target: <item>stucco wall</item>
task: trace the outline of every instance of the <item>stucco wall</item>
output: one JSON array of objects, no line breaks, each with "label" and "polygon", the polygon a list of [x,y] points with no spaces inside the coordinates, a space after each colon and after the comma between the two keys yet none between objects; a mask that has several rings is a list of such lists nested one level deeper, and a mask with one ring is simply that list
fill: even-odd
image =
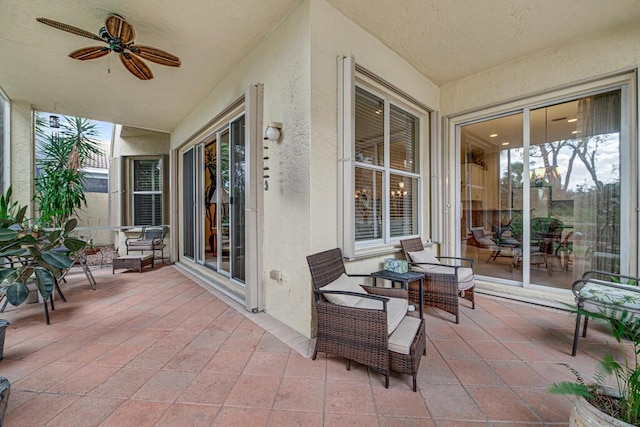
[{"label": "stucco wall", "polygon": [[441,111],[444,116],[513,99],[559,86],[578,82],[598,76],[635,67],[640,61],[640,28],[637,24],[596,34],[576,41],[558,48],[548,49],[507,64],[502,65],[442,86],[441,91]]},{"label": "stucco wall", "polygon": [[34,176],[34,149],[31,105],[23,102],[11,101],[10,129],[10,164],[11,171],[10,180],[12,187],[12,201],[19,202],[21,206],[29,205],[29,209],[27,212],[27,217],[33,217],[35,213],[35,207],[32,201],[34,194],[33,178]]},{"label": "stucco wall", "polygon": [[[270,171],[269,190],[264,193],[263,271],[259,279],[264,282],[265,311],[307,336],[310,330],[310,292],[297,272],[302,270],[303,254],[307,252],[309,245],[309,211],[310,207],[309,174],[309,118],[310,114],[309,67],[308,3],[304,3],[295,10],[234,68],[231,72],[175,130],[171,137],[172,148],[180,147],[195,133],[242,95],[250,85],[262,83],[264,87],[263,122],[275,121],[283,123],[282,136],[278,143],[272,142],[268,151]],[[268,280],[268,273],[271,269],[283,271],[283,281]]]},{"label": "stucco wall", "polygon": [[[169,154],[170,140],[170,134],[162,132],[140,129],[124,128],[120,125],[115,125],[112,165],[110,173],[120,175],[110,177],[112,188],[110,189],[112,198],[112,207],[111,214],[119,217],[112,219],[112,225],[121,226],[126,222],[120,218],[128,213],[124,207],[125,203],[124,198],[130,196],[130,188],[124,188],[129,181],[120,179],[122,174],[126,173],[125,162],[120,162],[121,158],[132,156],[164,156]],[[125,241],[127,237],[137,237],[140,231],[139,229],[127,235],[123,232],[117,232],[115,238],[115,245],[121,255],[126,253]],[[168,197],[165,197],[165,223],[169,223]],[[170,249],[168,245],[164,252],[164,257],[170,257]],[[168,181],[164,185],[165,195],[170,191]],[[171,230],[168,231],[165,243],[169,242]],[[165,176],[168,176],[168,163],[165,167]],[[124,170],[119,170],[121,165]]]},{"label": "stucco wall", "polygon": [[115,137],[113,151],[113,158],[128,156],[145,155],[165,155],[169,153],[170,139],[170,134],[162,132],[147,130],[132,130],[125,128],[123,133],[123,126],[117,125],[114,133]]},{"label": "stucco wall", "polygon": [[[76,211],[79,227],[103,227],[108,226],[109,196],[107,193],[85,193],[87,205]],[[79,230],[77,234],[87,239],[92,239],[93,245],[109,245],[114,243],[114,232],[107,230]]]},{"label": "stucco wall", "polygon": [[[346,18],[323,0],[304,2],[234,69],[224,81],[213,90],[202,104],[183,121],[172,134],[172,148],[176,148],[241,95],[249,84],[264,83],[264,122],[277,121],[284,123],[281,142],[269,144],[269,190],[264,193],[263,272],[265,311],[308,337],[312,334],[312,297],[310,279],[305,255],[338,246],[337,176],[337,56],[355,54],[357,62],[434,108],[438,108],[438,88],[398,56]],[[359,261],[361,271],[371,271],[378,268],[381,259]],[[282,271],[283,280],[277,281],[268,277],[271,270]]]}]

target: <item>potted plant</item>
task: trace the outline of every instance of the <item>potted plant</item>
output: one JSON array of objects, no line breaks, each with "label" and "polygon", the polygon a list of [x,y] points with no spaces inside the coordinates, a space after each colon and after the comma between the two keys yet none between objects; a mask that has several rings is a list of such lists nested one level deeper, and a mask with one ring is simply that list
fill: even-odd
[{"label": "potted plant", "polygon": [[38,237],[34,237],[29,229],[23,229],[21,217],[20,221],[5,227],[0,227],[0,259],[6,260],[0,269],[0,290],[5,292],[8,301],[13,305],[18,305],[25,301],[29,294],[28,283],[35,283],[46,304],[55,286],[55,280],[60,277],[63,271],[71,266],[72,261],[65,253],[55,250],[64,247],[69,251],[74,252],[85,247],[86,242],[70,236],[77,225],[77,219],[69,219],[62,229],[53,229],[39,233]]},{"label": "potted plant", "polygon": [[[607,312],[594,313],[579,309],[582,313],[605,323],[622,350],[622,362],[617,361],[611,351],[607,352],[599,363],[593,383],[587,383],[579,372],[565,364],[576,377],[576,382],[560,382],[550,385],[549,392],[556,394],[569,394],[577,396],[571,415],[570,426],[635,426],[640,425],[640,367],[639,363],[640,349],[640,319],[630,312],[621,308]],[[623,340],[629,340],[632,345],[633,354],[629,356],[622,345]],[[605,380],[613,375],[615,381],[615,387],[605,387]]]}]

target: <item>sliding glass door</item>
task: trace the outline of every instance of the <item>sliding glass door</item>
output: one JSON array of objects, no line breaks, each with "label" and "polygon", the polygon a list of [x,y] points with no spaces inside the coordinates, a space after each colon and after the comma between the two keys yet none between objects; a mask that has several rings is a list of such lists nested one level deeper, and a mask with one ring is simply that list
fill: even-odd
[{"label": "sliding glass door", "polygon": [[628,271],[628,257],[621,242],[621,236],[629,233],[629,216],[621,207],[633,196],[630,187],[624,187],[622,175],[629,172],[630,159],[622,160],[625,149],[621,135],[624,87],[535,108],[527,108],[509,115],[460,126],[458,130],[461,162],[461,214],[460,229],[463,253],[478,260],[476,273],[505,281],[566,288],[586,270],[597,269],[615,272]]},{"label": "sliding glass door", "polygon": [[245,268],[245,175],[246,177],[244,115],[240,115],[214,133],[205,141],[186,151],[183,155],[183,255],[224,275],[229,276],[242,285],[246,277]]}]

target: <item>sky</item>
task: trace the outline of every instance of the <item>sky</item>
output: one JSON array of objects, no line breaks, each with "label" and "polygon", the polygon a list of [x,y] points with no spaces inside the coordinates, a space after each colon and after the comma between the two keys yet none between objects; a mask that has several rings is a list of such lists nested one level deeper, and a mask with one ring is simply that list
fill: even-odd
[{"label": "sky", "polygon": [[[98,135],[97,139],[107,143],[109,146],[112,138],[113,124],[111,123],[104,122],[88,119],[88,120],[96,125],[96,130],[98,131]],[[50,116],[58,116],[61,122],[65,122],[62,114],[57,113],[41,112],[40,111],[36,114],[42,115],[47,121],[47,125]]]}]

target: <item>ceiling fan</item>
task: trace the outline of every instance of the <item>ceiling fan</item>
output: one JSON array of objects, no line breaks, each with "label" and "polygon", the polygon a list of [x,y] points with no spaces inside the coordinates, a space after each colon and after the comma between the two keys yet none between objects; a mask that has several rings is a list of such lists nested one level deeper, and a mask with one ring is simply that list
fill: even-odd
[{"label": "ceiling fan", "polygon": [[149,80],[153,78],[153,74],[151,70],[142,59],[148,60],[165,66],[180,67],[181,61],[177,56],[156,48],[134,44],[135,34],[134,28],[122,17],[116,14],[109,14],[105,22],[105,26],[98,31],[98,35],[70,25],[44,18],[37,18],[37,21],[55,28],[105,43],[109,46],[96,46],[79,49],[70,53],[69,57],[80,60],[86,60],[95,59],[107,55],[112,51],[119,54],[121,61],[126,69],[141,80]]}]

